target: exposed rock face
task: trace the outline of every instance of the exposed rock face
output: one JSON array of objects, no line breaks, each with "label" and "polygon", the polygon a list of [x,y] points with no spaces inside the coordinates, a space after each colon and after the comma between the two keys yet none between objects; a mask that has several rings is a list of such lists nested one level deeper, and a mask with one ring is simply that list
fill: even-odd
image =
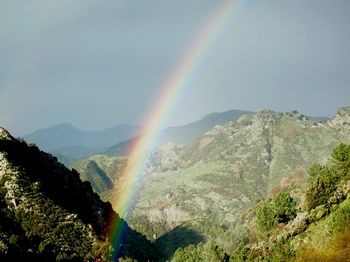
[{"label": "exposed rock face", "polygon": [[[154,151],[147,167],[148,174],[144,178],[140,191],[140,195],[129,221],[134,228],[144,233],[152,240],[154,235],[159,236],[169,231],[170,227],[180,226],[184,225],[192,228],[206,237],[214,238],[229,246],[234,240],[234,236],[243,234],[239,216],[253,205],[256,200],[269,198],[283,189],[289,189],[295,197],[300,195],[307,178],[307,170],[310,164],[315,163],[325,164],[328,160],[331,151],[339,142],[350,143],[350,124],[348,126],[350,107],[340,109],[334,119],[326,121],[313,121],[297,111],[282,113],[266,110],[240,117],[237,121],[232,121],[222,125],[218,125],[206,133],[191,144],[184,146],[169,144],[161,146]],[[225,232],[233,232],[229,237]]]},{"label": "exposed rock face", "polygon": [[[219,233],[218,227],[230,228],[233,233],[236,227],[239,215],[253,205],[257,199],[264,199],[274,194],[283,188],[291,190],[294,195],[300,194],[307,177],[307,170],[309,165],[316,162],[325,164],[333,147],[341,142],[350,143],[350,125],[344,125],[349,119],[349,108],[339,110],[337,115],[333,120],[320,122],[311,121],[303,115],[295,111],[286,113],[281,113],[265,110],[249,115],[242,116],[238,121],[215,127],[190,145],[172,151],[159,149],[158,155],[160,159],[154,159],[155,169],[144,181],[144,185],[130,221],[135,227],[142,230],[137,221],[145,216],[153,227],[154,231],[148,231],[160,235],[165,232],[159,232],[159,225],[165,225],[161,218],[166,216],[165,211],[170,207],[177,206],[177,215],[172,216],[172,225],[187,225],[196,229],[207,237],[217,238],[224,242],[224,233]],[[180,164],[178,169],[169,169],[169,161],[162,160],[165,154]],[[180,213],[187,214],[183,217]]]},{"label": "exposed rock face", "polygon": [[332,126],[334,126],[339,125],[337,126],[346,125],[350,125],[350,107],[343,107],[338,110],[336,115],[335,118],[330,121],[329,120],[329,124]]},{"label": "exposed rock face", "polygon": [[175,205],[171,205],[171,206],[159,209],[155,208],[155,209],[150,211],[150,221],[152,222],[161,223],[165,225],[169,225],[169,228],[174,227],[180,223],[181,222],[190,220],[190,216],[185,212]]},{"label": "exposed rock face", "polygon": [[150,169],[149,171],[151,172],[155,170],[161,168],[163,172],[164,171],[169,170],[175,170],[180,168],[184,165],[184,161],[179,157],[179,153],[182,149],[184,146],[171,143],[167,143],[167,144],[162,145],[155,149],[151,155],[150,159],[148,163]]},{"label": "exposed rock face", "polygon": [[14,140],[14,139],[7,130],[1,127],[0,128],[0,140],[7,140],[11,141],[9,140]]}]

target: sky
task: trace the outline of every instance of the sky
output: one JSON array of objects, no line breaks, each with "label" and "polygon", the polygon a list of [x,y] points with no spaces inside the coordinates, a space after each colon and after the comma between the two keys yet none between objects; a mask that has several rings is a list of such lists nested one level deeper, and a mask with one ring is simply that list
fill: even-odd
[{"label": "sky", "polygon": [[[215,11],[222,2],[232,0],[94,0],[75,0],[27,1],[11,0],[0,3],[0,125],[17,135],[24,135],[37,129],[68,122],[83,130],[99,130],[119,124],[141,124],[146,113],[156,103],[164,83],[178,63],[184,59],[184,55],[196,37],[205,27]],[[235,11],[212,42],[196,67],[165,123],[168,126],[183,124],[197,120],[209,113],[237,109],[254,111],[268,109],[284,112],[296,109],[304,114],[318,116],[333,116],[338,108],[350,104],[350,1],[346,0],[241,0],[236,2]]]}]

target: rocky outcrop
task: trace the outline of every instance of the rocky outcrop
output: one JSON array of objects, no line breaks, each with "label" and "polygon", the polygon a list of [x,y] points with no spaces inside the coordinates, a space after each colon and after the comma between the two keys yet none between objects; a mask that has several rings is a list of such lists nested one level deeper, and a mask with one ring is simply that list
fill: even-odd
[{"label": "rocky outcrop", "polygon": [[[220,125],[209,131],[192,144],[179,148],[159,148],[152,160],[158,167],[146,177],[132,216],[132,221],[138,221],[138,216],[147,217],[151,224],[155,222],[165,224],[169,221],[191,224],[196,228],[201,228],[204,234],[215,235],[218,229],[213,229],[213,224],[228,228],[235,234],[234,229],[240,214],[250,208],[256,200],[268,198],[283,189],[288,190],[296,197],[301,194],[303,186],[306,182],[308,166],[314,163],[326,163],[332,149],[340,142],[350,143],[350,125],[339,125],[339,121],[347,122],[348,115],[348,108],[338,110],[337,116],[331,121],[338,122],[335,126],[331,126],[325,122],[319,122],[311,120],[296,111],[282,113],[265,110],[249,115],[242,116],[239,120]],[[154,233],[159,235],[164,234],[154,227]],[[172,168],[170,163],[181,168]],[[170,207],[178,212],[170,212]],[[167,196],[170,191],[172,196]]]},{"label": "rocky outcrop", "polygon": [[350,107],[345,107],[338,109],[338,110],[335,117],[331,120],[329,121],[329,125],[333,127],[336,126],[350,125]]},{"label": "rocky outcrop", "polygon": [[14,140],[14,139],[7,130],[1,127],[0,128],[0,140],[7,140],[9,141]]}]

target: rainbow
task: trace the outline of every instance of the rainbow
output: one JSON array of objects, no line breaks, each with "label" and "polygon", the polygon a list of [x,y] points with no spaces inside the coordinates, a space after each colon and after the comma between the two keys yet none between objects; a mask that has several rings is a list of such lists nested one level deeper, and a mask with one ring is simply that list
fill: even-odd
[{"label": "rainbow", "polygon": [[[189,82],[206,56],[215,41],[228,24],[232,16],[238,12],[241,1],[228,0],[224,0],[209,18],[205,25],[194,40],[190,46],[184,53],[177,65],[160,88],[160,91],[152,107],[144,119],[143,129],[141,133],[144,134],[128,149],[130,157],[127,165],[116,186],[115,194],[112,200],[113,206],[123,219],[127,217],[133,204],[134,204],[137,192],[137,186],[140,181],[144,168],[146,162],[150,154],[149,149],[154,147],[159,137],[159,132],[164,126],[165,122],[169,117],[176,106],[177,102],[188,85]],[[123,228],[124,223],[118,221],[111,231],[111,237],[114,249],[114,260],[117,256],[118,250],[120,245],[122,234],[125,229]]]}]

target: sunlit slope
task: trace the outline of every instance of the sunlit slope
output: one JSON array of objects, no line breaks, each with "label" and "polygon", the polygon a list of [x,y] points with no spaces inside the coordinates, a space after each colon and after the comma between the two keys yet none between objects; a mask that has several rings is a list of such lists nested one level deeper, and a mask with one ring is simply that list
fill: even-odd
[{"label": "sunlit slope", "polygon": [[[197,235],[187,234],[188,240],[198,235],[204,239],[214,238],[228,250],[232,249],[235,244],[249,236],[237,218],[248,208],[252,207],[257,199],[266,199],[282,188],[287,188],[295,195],[299,195],[303,192],[306,181],[306,168],[313,163],[326,163],[334,146],[341,142],[349,143],[350,139],[350,108],[344,108],[339,110],[336,116],[328,121],[316,122],[297,112],[281,113],[265,110],[254,114],[242,116],[238,121],[233,121],[210,130],[190,145],[184,146],[169,144],[162,145],[153,152],[147,166],[149,175],[139,181],[139,199],[129,220],[134,228],[146,234],[149,239],[158,241],[163,248],[166,242],[160,240],[164,233],[178,232],[178,227],[185,227]],[[107,200],[112,192],[108,186],[98,187],[102,176],[106,175],[112,184],[118,187],[117,177],[125,166],[127,159],[98,155],[86,159],[73,166],[81,173],[83,180],[91,180],[93,187]]]},{"label": "sunlit slope", "polygon": [[349,109],[341,109],[333,120],[325,122],[313,122],[297,112],[284,113],[278,113],[270,111],[262,111],[255,114],[241,117],[237,122],[232,122],[213,129],[189,146],[176,150],[176,154],[168,147],[164,146],[164,153],[158,152],[157,157],[161,160],[150,175],[144,181],[139,200],[134,210],[131,222],[135,228],[145,233],[150,237],[157,237],[179,225],[186,225],[195,229],[204,236],[208,238],[219,238],[228,249],[237,236],[233,232],[238,217],[241,212],[253,204],[255,200],[266,198],[276,190],[283,187],[290,187],[297,195],[305,184],[306,169],[312,162],[325,163],[333,147],[340,142],[350,142]]}]

